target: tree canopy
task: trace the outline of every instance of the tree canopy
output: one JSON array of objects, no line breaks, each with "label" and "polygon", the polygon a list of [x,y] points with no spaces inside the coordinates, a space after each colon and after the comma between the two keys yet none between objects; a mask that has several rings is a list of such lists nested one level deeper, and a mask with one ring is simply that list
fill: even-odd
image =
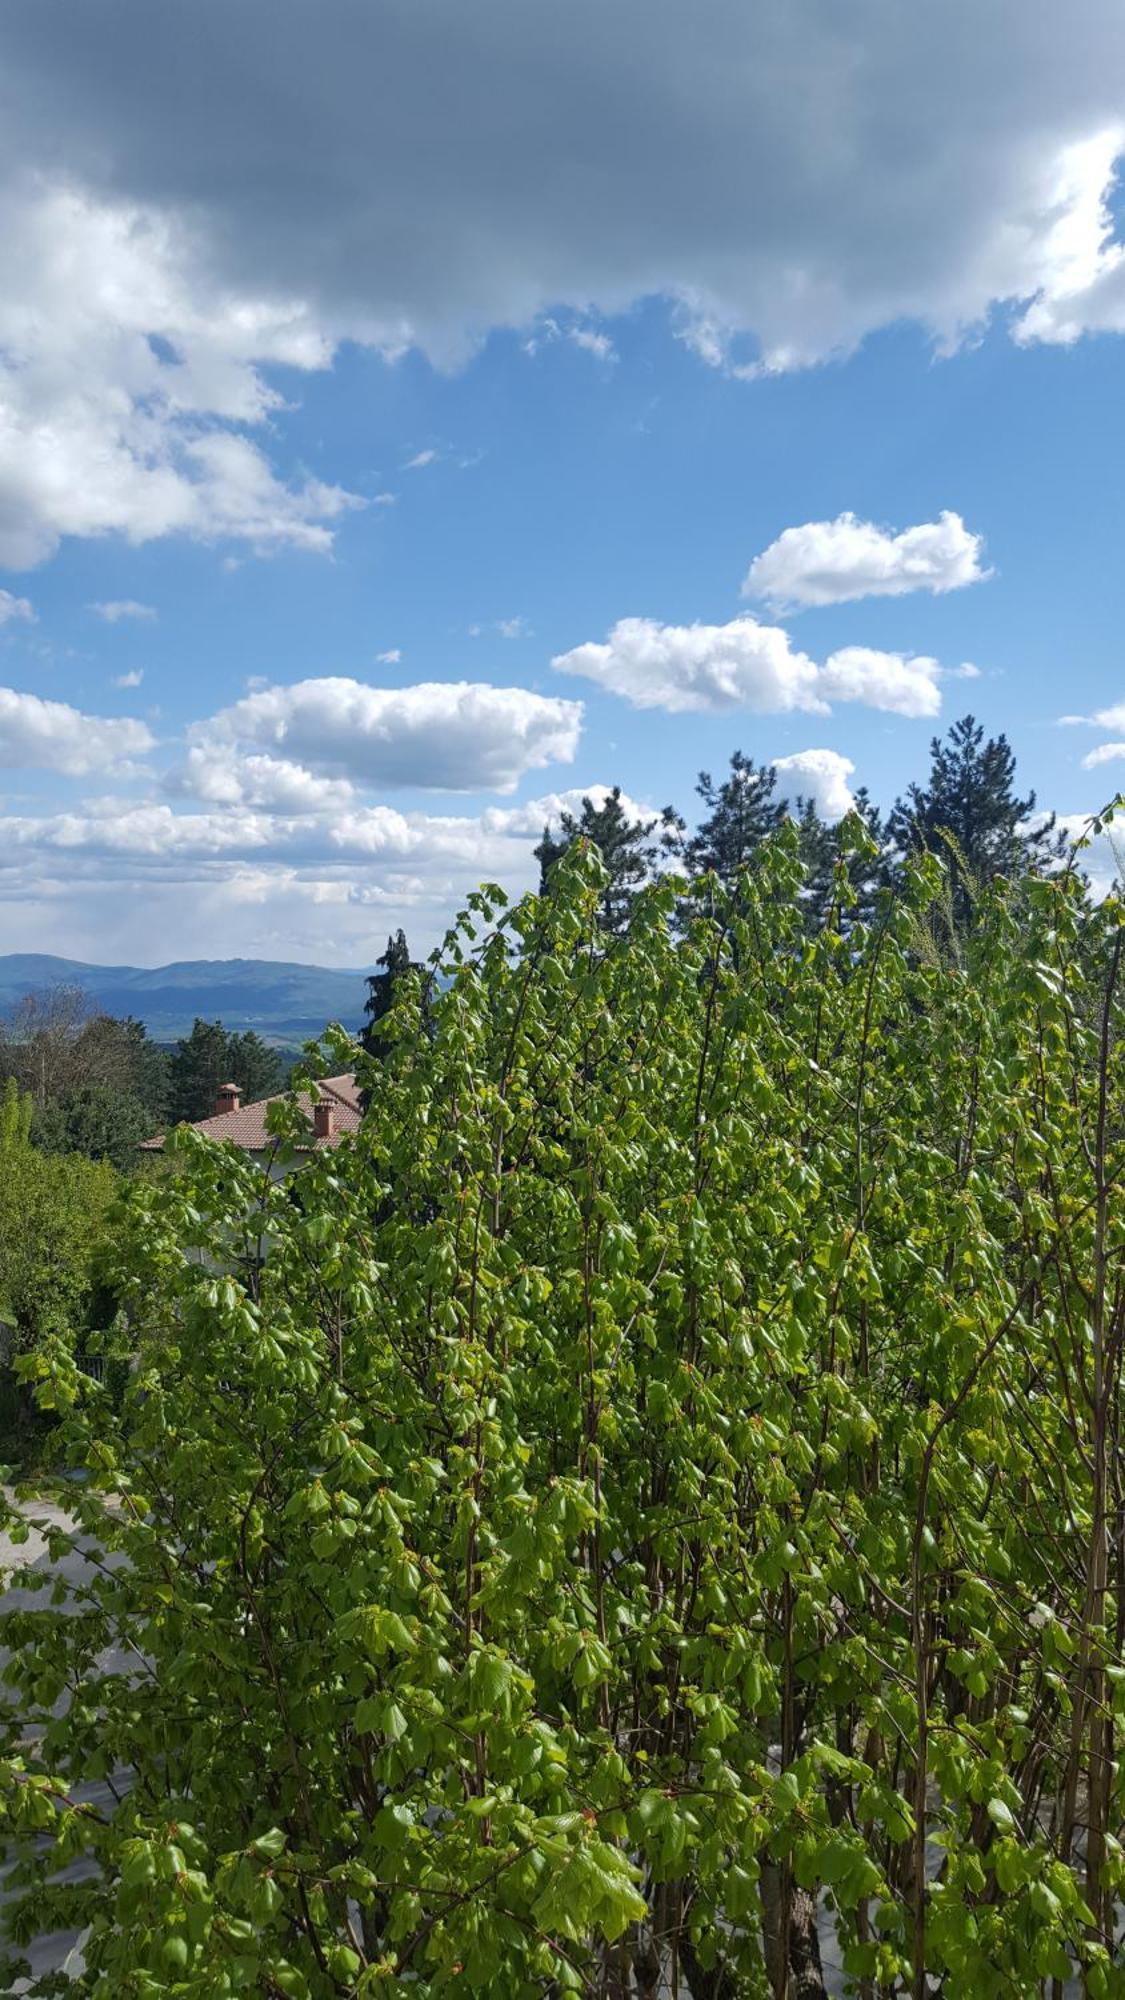
[{"label": "tree canopy", "polygon": [[678,851],[683,828],[678,815],[669,807],[647,819],[634,818],[623,803],[621,788],[615,785],[600,804],[585,795],[578,815],[565,811],[561,814],[557,833],[546,827],[534,857],[540,861],[541,886],[546,887],[555,864],[579,838],[589,843],[597,851],[605,872],[602,894],[601,917],[604,930],[616,934],[626,927],[635,896],[652,875],[663,857]]},{"label": "tree canopy", "polygon": [[179,1040],[172,1052],[170,1064],[170,1115],[173,1122],[203,1120],[214,1113],[219,1085],[229,1081],[239,1084],[245,1101],[255,1101],[281,1090],[285,1070],[277,1051],[252,1030],[239,1033],[226,1030],[221,1021],[211,1022],[196,1018],[190,1035]]},{"label": "tree canopy", "polygon": [[[1113,1928],[1125,1878],[1120,1748],[1125,1509],[1117,1468],[1125,1283],[1120,902],[1089,907],[1073,873],[984,888],[962,965],[919,958],[912,929],[942,889],[942,864],[921,853],[867,923],[847,910],[855,849],[871,851],[858,817],[843,825],[835,918],[809,937],[798,827],[779,828],[732,891],[677,926],[678,885],[662,878],[641,892],[623,932],[605,926],[606,870],[576,841],[535,897],[500,918],[501,892],[481,891],[447,945],[429,1023],[409,982],[383,1026],[395,1056],[366,1073],[375,1111],[357,1137],[309,1163],[299,1205],[250,1162],[185,1134],[182,1176],[135,1186],[115,1240],[133,1372],[119,1413],[49,1341],[28,1365],[66,1414],[80,1528],[110,1555],[72,1605],[11,1611],[0,1622],[14,1704],[0,1709],[0,1821],[17,1939],[54,1923],[89,1925],[80,1995],[375,1995],[399,1986],[424,1996],[686,1995],[711,2000],[818,1992],[817,1908],[863,2000],[940,1990],[950,2000],[1124,1990]],[[95,1809],[78,1787],[115,1773],[115,1795]],[[51,1869],[82,1854],[94,1869],[66,1886]],[[110,1680],[105,1649],[126,1643],[129,1664]]]},{"label": "tree canopy", "polygon": [[1020,797],[1015,788],[1015,758],[1005,734],[985,740],[983,726],[970,714],[952,724],[945,739],[934,737],[931,742],[931,770],[925,783],[913,783],[888,816],[889,841],[905,854],[919,850],[944,851],[950,859],[954,912],[963,923],[979,886],[998,874],[1009,878],[1058,856],[1059,846],[1053,814],[1035,817],[1036,793]]}]

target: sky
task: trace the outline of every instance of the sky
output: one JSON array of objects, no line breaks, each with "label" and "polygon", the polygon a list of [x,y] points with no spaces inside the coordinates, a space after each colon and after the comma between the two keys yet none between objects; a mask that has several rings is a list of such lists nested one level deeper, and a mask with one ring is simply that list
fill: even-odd
[{"label": "sky", "polygon": [[[426,952],[480,879],[529,888],[542,825],[595,789],[619,783],[632,809],[693,808],[696,778],[742,750],[837,819],[861,784],[885,807],[927,768],[930,738],[968,710],[1014,745],[1021,783],[1076,830],[1125,783],[1125,566],[1121,554],[1125,428],[1125,11],[1102,0],[951,0],[923,9],[892,0],[567,0],[191,0],[6,0],[0,32],[0,947],[110,963],[241,956],[369,966],[397,927]],[[1096,880],[1114,865],[1103,842],[1091,851]]]}]

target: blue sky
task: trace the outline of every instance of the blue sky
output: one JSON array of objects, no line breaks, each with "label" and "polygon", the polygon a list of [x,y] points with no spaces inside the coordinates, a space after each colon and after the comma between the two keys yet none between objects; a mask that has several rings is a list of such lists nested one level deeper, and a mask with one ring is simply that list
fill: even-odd
[{"label": "blue sky", "polygon": [[257,0],[237,12],[200,0],[190,38],[178,11],[71,1],[73,37],[46,36],[36,8],[15,0],[1,28],[0,234],[12,278],[0,307],[0,946],[112,961],[243,954],[366,964],[398,923],[426,948],[480,875],[525,887],[542,817],[587,788],[617,782],[639,805],[692,807],[694,776],[741,748],[837,813],[860,783],[885,804],[926,767],[929,737],[967,709],[1010,738],[1041,804],[1076,817],[1101,805],[1125,774],[1120,468],[1125,461],[1125,261],[1117,240],[1119,160],[1125,155],[1125,27],[1093,0],[1053,29],[1016,2],[945,8],[943,29],[868,0],[842,37],[826,0],[747,11],[725,4],[517,9],[500,0],[469,10],[290,1],[275,37]]}]

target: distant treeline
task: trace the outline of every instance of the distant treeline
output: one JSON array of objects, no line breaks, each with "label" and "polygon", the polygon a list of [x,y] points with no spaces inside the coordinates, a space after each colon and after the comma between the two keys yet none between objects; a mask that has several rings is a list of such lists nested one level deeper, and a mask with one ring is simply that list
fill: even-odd
[{"label": "distant treeline", "polygon": [[142,1022],[95,1011],[79,986],[58,986],[26,996],[0,1024],[0,1085],[10,1079],[30,1104],[30,1142],[48,1154],[75,1153],[125,1169],[134,1164],[138,1143],[170,1124],[211,1115],[220,1083],[235,1081],[248,1103],[283,1088],[289,1062],[252,1031],[232,1033],[217,1021],[196,1020],[191,1034],[168,1046],[151,1040]]}]

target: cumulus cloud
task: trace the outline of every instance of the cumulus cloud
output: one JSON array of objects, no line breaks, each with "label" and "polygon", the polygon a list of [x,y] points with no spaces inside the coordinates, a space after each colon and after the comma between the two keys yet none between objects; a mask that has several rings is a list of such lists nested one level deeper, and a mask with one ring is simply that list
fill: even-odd
[{"label": "cumulus cloud", "polygon": [[586,678],[641,708],[660,708],[673,712],[743,710],[768,714],[800,709],[820,713],[827,712],[817,693],[818,670],[811,658],[793,648],[787,632],[745,616],[723,625],[672,626],[637,616],[617,621],[605,642],[588,642],[555,657],[551,664],[558,671]]},{"label": "cumulus cloud", "polygon": [[818,675],[818,693],[829,702],[858,702],[876,709],[913,718],[937,716],[942,705],[938,682],[942,672],[937,661],[927,656],[908,656],[861,646],[851,646],[832,652]]},{"label": "cumulus cloud", "polygon": [[0,688],[0,766],[19,769],[36,768],[74,776],[119,769],[152,747],[153,739],[146,723],[128,718],[106,718],[85,714],[67,704],[8,688]]},{"label": "cumulus cloud", "polygon": [[225,743],[190,745],[183,765],[169,773],[165,788],[173,794],[189,795],[217,805],[247,806],[285,813],[320,812],[350,804],[355,791],[348,779],[323,777],[294,762],[260,753],[246,755]]},{"label": "cumulus cloud", "polygon": [[132,669],[113,677],[111,685],[118,689],[125,690],[135,689],[142,684],[144,676],[143,669]]},{"label": "cumulus cloud", "polygon": [[[0,133],[0,223],[7,253],[0,330],[0,561],[16,567],[42,560],[64,535],[235,537],[254,549],[325,548],[354,496],[315,478],[282,477],[270,456],[283,399],[276,373],[327,368],[344,340],[393,358],[417,346],[443,367],[465,360],[491,327],[555,328],[605,361],[612,355],[604,320],[656,295],[702,361],[750,377],[848,353],[873,329],[911,321],[948,349],[1002,308],[1018,341],[1072,342],[1089,329],[1125,329],[1125,248],[1115,233],[1111,190],[1124,145],[1125,15],[1100,0],[1071,0],[1065,25],[1025,0],[950,0],[940,14],[876,0],[845,17],[827,0],[765,10],[725,0],[576,1],[560,13],[506,0],[358,8],[348,0],[294,0],[281,35],[269,0],[196,0],[190,16],[140,0],[69,7],[63,35],[53,8],[11,0],[0,22],[5,101]],[[459,88],[433,92],[435,44]]]},{"label": "cumulus cloud", "polygon": [[413,785],[438,790],[512,790],[526,771],[573,759],[581,730],[582,704],[518,689],[468,683],[423,683],[400,689],[380,689],[343,677],[327,677],[255,691],[196,729],[197,741],[259,746],[282,751],[318,774],[344,776],[364,785]]},{"label": "cumulus cloud", "polygon": [[1125,126],[1118,122],[1063,150],[1055,166],[1055,214],[1046,249],[1052,276],[1018,320],[1014,331],[1018,341],[1071,345],[1085,333],[1093,331],[1125,332],[1125,245],[1116,240],[1110,200],[1125,144]]},{"label": "cumulus cloud", "polygon": [[148,621],[157,619],[156,608],[132,599],[94,602],[87,608],[106,623],[114,624],[124,621]]},{"label": "cumulus cloud", "polygon": [[840,649],[821,666],[793,645],[786,631],[744,616],[723,625],[668,626],[646,618],[620,619],[604,642],[589,642],[553,658],[554,669],[590,679],[638,707],[687,712],[828,713],[833,702],[859,701],[876,708],[908,716],[933,716],[940,711],[937,661],[859,647]]},{"label": "cumulus cloud", "polygon": [[780,797],[793,803],[798,797],[812,800],[823,818],[833,824],[845,816],[855,801],[848,781],[856,770],[853,761],[832,749],[810,749],[773,759],[773,768],[777,775],[777,792]]},{"label": "cumulus cloud", "polygon": [[5,589],[0,589],[0,626],[15,621],[35,622],[36,616],[31,602],[26,598],[16,596]]},{"label": "cumulus cloud", "polygon": [[[357,497],[312,477],[291,485],[278,478],[258,444],[230,425],[259,426],[281,403],[261,372],[267,363],[305,369],[327,365],[332,349],[304,307],[231,290],[209,270],[205,248],[182,220],[163,211],[94,197],[75,188],[20,181],[5,190],[0,170],[0,229],[5,239],[8,280],[0,297],[0,564],[26,568],[50,555],[62,537],[120,534],[135,544],[177,533],[201,539],[232,537],[265,554],[285,545],[323,551],[331,545],[333,524]],[[139,614],[116,606],[118,617]]]},{"label": "cumulus cloud", "polygon": [[[845,16],[827,0],[805,0],[780,12],[716,0],[686,10],[678,0],[577,0],[561,15],[498,0],[467,9],[445,0],[422,12],[405,0],[367,11],[342,0],[296,0],[280,36],[269,0],[196,0],[189,34],[179,13],[137,0],[70,9],[65,36],[37,0],[14,0],[4,11],[5,147],[12,158],[85,185],[95,197],[193,219],[221,286],[264,316],[289,302],[291,337],[365,339],[392,354],[417,341],[439,360],[456,359],[490,325],[531,328],[545,313],[580,323],[659,293],[674,302],[685,334],[704,358],[748,372],[796,366],[851,348],[873,328],[909,320],[950,344],[1008,300],[1019,339],[1072,339],[1083,327],[1123,323],[1121,265],[1106,206],[1120,141],[1125,21],[1101,0],[1071,0],[1063,36],[1055,17],[1020,0],[949,0],[941,15],[876,0]],[[236,377],[253,333],[230,316],[190,373]],[[453,95],[432,90],[434,45],[459,84]]]},{"label": "cumulus cloud", "polygon": [[786,530],[752,562],[742,587],[743,595],[764,601],[776,610],[832,605],[869,596],[897,596],[921,589],[940,594],[981,580],[990,573],[980,567],[984,538],[968,531],[959,513],[944,510],[937,520],[894,532],[845,512],[832,521],[809,522]]}]

